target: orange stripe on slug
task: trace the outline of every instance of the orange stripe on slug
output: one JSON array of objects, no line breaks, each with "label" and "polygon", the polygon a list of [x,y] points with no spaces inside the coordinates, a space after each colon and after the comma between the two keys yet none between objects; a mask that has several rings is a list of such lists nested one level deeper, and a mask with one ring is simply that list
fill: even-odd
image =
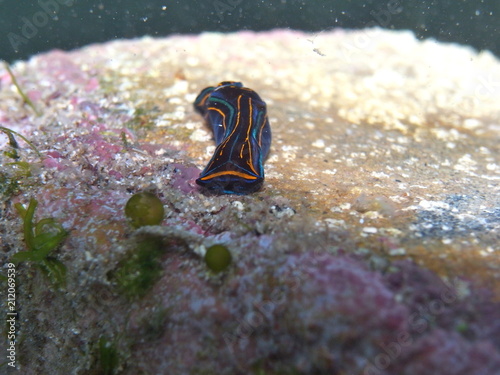
[{"label": "orange stripe on slug", "polygon": [[199,179],[205,181],[216,177],[228,175],[233,175],[247,179],[254,180],[256,180],[258,177],[247,174],[241,172],[233,171],[220,171],[222,172],[213,173],[213,174],[202,177]]}]

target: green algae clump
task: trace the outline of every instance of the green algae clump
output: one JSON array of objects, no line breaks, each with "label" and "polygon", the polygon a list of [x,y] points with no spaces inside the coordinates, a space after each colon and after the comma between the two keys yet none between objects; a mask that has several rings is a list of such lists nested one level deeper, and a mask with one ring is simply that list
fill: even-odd
[{"label": "green algae clump", "polygon": [[131,225],[135,228],[150,225],[156,225],[160,224],[164,217],[165,211],[162,203],[158,197],[151,193],[147,192],[141,192],[132,196],[127,202],[125,208],[125,213]]},{"label": "green algae clump", "polygon": [[117,271],[113,275],[119,287],[124,294],[131,299],[135,298],[139,298],[143,296],[147,293],[160,277],[162,268],[160,261],[160,257],[164,252],[164,248],[162,244],[161,239],[152,237],[146,238],[137,243],[136,245],[119,264]]},{"label": "green algae clump", "polygon": [[99,340],[99,356],[101,371],[102,375],[112,375],[116,373],[119,361],[119,357],[117,348],[115,343],[109,340],[105,337],[101,336]]},{"label": "green algae clump", "polygon": [[208,248],[205,254],[204,260],[208,268],[214,272],[218,273],[223,271],[227,269],[231,262],[232,258],[231,254],[228,249],[224,245],[217,244]]},{"label": "green algae clump", "polygon": [[37,222],[34,221],[35,211],[39,201],[31,197],[28,207],[26,208],[20,203],[13,204],[23,221],[24,239],[26,244],[27,250],[18,252],[12,256],[11,261],[16,264],[23,262],[34,262],[43,272],[49,279],[55,287],[60,288],[65,286],[66,278],[66,267],[62,262],[48,255],[58,248],[69,234],[54,218],[44,218]]}]

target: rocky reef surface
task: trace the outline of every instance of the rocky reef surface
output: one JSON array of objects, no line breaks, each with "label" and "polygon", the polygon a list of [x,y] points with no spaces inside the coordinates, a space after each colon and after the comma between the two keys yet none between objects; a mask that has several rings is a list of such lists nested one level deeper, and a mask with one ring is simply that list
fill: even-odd
[{"label": "rocky reef surface", "polygon": [[[284,30],[262,33],[207,34],[108,42],[69,52],[52,51],[12,65],[12,74],[0,65],[0,193],[1,288],[6,291],[9,265],[15,254],[49,247],[47,239],[64,232],[45,258],[15,262],[16,368],[24,374],[355,374],[414,375],[426,373],[458,375],[500,375],[500,106],[500,62],[489,52],[478,53],[463,46],[416,40],[411,33],[371,29],[358,31],[337,30],[313,34]],[[210,133],[191,105],[202,88],[227,80],[238,80],[255,90],[267,103],[273,135],[263,191],[247,196],[204,195],[194,182],[215,149]],[[125,218],[124,207],[131,195],[145,191],[155,194],[164,204],[165,217],[161,224],[134,229]],[[202,260],[207,247],[222,243],[232,253],[231,267],[217,275]],[[2,340],[0,351],[6,354],[9,343]],[[30,200],[38,204],[30,219]],[[11,368],[2,357],[0,370]],[[8,312],[7,300],[2,300],[2,312]]]}]

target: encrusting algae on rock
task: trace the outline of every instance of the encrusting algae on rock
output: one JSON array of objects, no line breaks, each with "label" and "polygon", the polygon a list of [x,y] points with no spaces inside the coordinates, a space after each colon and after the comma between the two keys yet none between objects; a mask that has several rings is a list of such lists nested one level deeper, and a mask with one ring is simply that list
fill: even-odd
[{"label": "encrusting algae on rock", "polygon": [[[42,161],[22,138],[17,138],[20,161],[30,164],[30,173],[18,173],[9,154],[0,154],[0,228],[3,264],[25,248],[21,219],[13,206],[37,199],[37,218],[54,218],[69,234],[54,253],[67,268],[65,290],[47,288],[44,277],[22,262],[16,268],[18,315],[17,368],[24,373],[98,373],[104,369],[124,374],[151,373],[301,373],[411,375],[424,373],[497,375],[500,367],[500,343],[498,298],[500,289],[498,182],[500,172],[498,128],[500,93],[491,82],[499,82],[500,61],[488,52],[477,53],[466,47],[416,40],[412,33],[376,30],[334,31],[314,35],[284,30],[262,33],[209,34],[109,42],[69,52],[53,51],[11,66],[19,85],[41,113],[40,118],[25,104],[6,69],[0,68],[0,126],[25,137],[42,154]],[[266,164],[266,182],[262,191],[246,196],[218,196],[201,194],[195,181],[215,150],[210,131],[191,107],[197,95],[207,85],[226,80],[240,80],[267,99],[269,120],[273,125],[273,143]],[[155,194],[155,216],[132,227],[124,210],[130,198],[142,192]],[[230,265],[207,266],[203,257],[216,246],[229,250]],[[0,148],[9,150],[9,138],[0,134]],[[218,51],[218,62],[206,50]]]}]

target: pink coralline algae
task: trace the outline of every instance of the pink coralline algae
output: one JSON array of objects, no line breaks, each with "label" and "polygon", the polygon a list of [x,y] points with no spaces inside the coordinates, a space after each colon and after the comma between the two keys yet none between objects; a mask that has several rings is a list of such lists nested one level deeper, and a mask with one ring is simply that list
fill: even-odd
[{"label": "pink coralline algae", "polygon": [[[179,270],[179,258],[172,256],[166,262],[165,275],[154,288],[152,294],[161,295],[162,307],[171,319],[162,337],[151,343],[143,343],[136,354],[142,360],[136,366],[146,372],[168,369],[176,373],[193,373],[203,368],[212,373],[231,374],[248,373],[252,367],[275,373],[325,374],[346,374],[420,375],[426,367],[436,374],[456,375],[477,374],[498,374],[500,362],[498,350],[491,340],[472,339],[456,332],[456,328],[441,328],[432,316],[437,301],[441,302],[449,319],[459,321],[462,307],[468,300],[458,302],[455,290],[426,277],[428,272],[406,263],[392,272],[408,272],[407,276],[422,281],[422,285],[412,287],[404,293],[431,297],[431,313],[424,316],[417,307],[398,296],[394,288],[391,272],[384,275],[370,270],[359,260],[343,255],[336,255],[319,252],[278,255],[272,268],[263,251],[253,249],[253,255],[240,255],[234,270],[235,274],[224,281],[223,285],[213,288],[202,282],[192,269]],[[145,334],[139,328],[144,317],[140,312],[136,319],[132,319],[135,330],[130,332],[132,336]],[[430,290],[440,291],[436,296],[427,295]],[[482,329],[489,330],[488,323],[481,322]]]},{"label": "pink coralline algae", "polygon": [[63,159],[62,155],[57,152],[48,152],[42,162],[44,167],[47,168],[55,168],[59,171],[63,171],[65,169],[69,167],[63,163],[58,159]]},{"label": "pink coralline algae", "polygon": [[199,177],[201,170],[196,167],[186,167],[185,165],[178,163],[174,163],[169,167],[173,168],[172,175],[172,181],[171,179],[172,186],[178,189],[185,194],[194,192],[198,190],[195,180]]},{"label": "pink coralline algae", "polygon": [[[431,333],[414,343],[414,347],[410,348],[405,354],[405,348],[399,349],[401,353],[401,364],[396,365],[394,370],[388,373],[393,374],[434,374],[467,375],[471,374],[478,375],[495,375],[500,373],[500,357],[494,346],[489,342],[477,342],[473,344],[464,339],[460,334],[453,332],[448,332],[438,329],[434,329]],[[398,349],[390,348],[387,352],[387,356],[392,355],[394,358],[398,353]]]},{"label": "pink coralline algae", "polygon": [[111,143],[104,138],[99,132],[93,132],[87,135],[79,136],[75,137],[72,141],[74,143],[81,143],[87,145],[87,152],[95,157],[99,163],[107,163],[114,158],[117,153],[122,150],[122,146],[115,144]]}]

